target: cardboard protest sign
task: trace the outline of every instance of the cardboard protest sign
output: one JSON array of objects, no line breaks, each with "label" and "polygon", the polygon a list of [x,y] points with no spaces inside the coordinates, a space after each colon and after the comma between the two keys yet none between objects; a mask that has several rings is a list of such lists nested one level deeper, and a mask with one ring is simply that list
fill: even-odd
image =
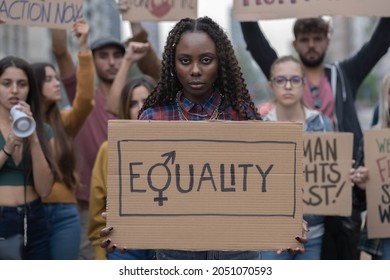
[{"label": "cardboard protest sign", "polygon": [[107,225],[113,226],[114,230],[110,237],[119,246],[137,249],[227,250],[252,250],[285,248],[300,246],[294,237],[302,234],[302,124],[253,121],[240,122],[206,121],[185,122],[181,121],[144,121],[116,120],[109,122],[108,154],[109,158],[108,175]]},{"label": "cardboard protest sign", "polygon": [[186,17],[193,18],[197,18],[197,0],[152,0],[148,1],[129,1],[129,8],[127,12],[122,14],[122,19],[130,21],[176,21]]},{"label": "cardboard protest sign", "polygon": [[74,22],[82,17],[83,13],[83,0],[31,0],[27,1],[13,0],[0,0],[0,16],[5,20],[6,24],[14,25],[37,26],[62,29],[67,29],[71,28]]},{"label": "cardboard protest sign", "polygon": [[300,18],[320,16],[324,15],[335,16],[390,16],[390,6],[388,0],[336,0],[338,1],[330,0],[234,0],[233,9],[234,17],[239,21],[252,21],[268,19],[289,18]]},{"label": "cardboard protest sign", "polygon": [[366,192],[367,206],[367,218],[368,238],[390,238],[390,129],[374,129],[370,130],[364,131],[364,142],[365,164],[369,169],[369,179],[367,182]]},{"label": "cardboard protest sign", "polygon": [[304,142],[303,151],[304,155],[303,164],[303,178],[304,182],[303,193],[303,210],[304,214],[349,216],[352,214],[352,190],[350,178],[350,170],[352,167],[353,133],[317,133],[304,133]]}]

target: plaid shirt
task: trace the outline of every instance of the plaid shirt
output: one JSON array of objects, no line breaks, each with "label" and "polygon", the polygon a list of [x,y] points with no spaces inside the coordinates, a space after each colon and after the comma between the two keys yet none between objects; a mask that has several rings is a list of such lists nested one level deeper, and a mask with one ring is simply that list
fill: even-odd
[{"label": "plaid shirt", "polygon": [[[214,112],[220,104],[222,97],[218,92],[214,92],[208,99],[198,103],[193,102],[182,95],[178,95],[178,98],[172,103],[164,106],[149,108],[144,111],[139,118],[141,120],[189,120],[193,121],[202,120],[208,120],[212,117]],[[218,117],[219,120],[239,120],[238,113],[230,106],[229,106],[223,110]]]},{"label": "plaid shirt", "polygon": [[[221,103],[221,96],[218,92],[214,92],[208,99],[199,103],[195,103],[181,95],[179,95],[173,103],[163,106],[146,109],[139,117],[140,120],[166,120],[170,121],[189,120],[193,121],[196,120],[207,120],[214,115],[214,112]],[[233,252],[225,251],[220,251],[216,253],[212,253],[203,251],[159,250],[157,252],[157,259],[164,259],[167,257],[160,257],[166,255],[168,251],[168,258],[185,259],[189,258],[200,259],[207,257],[211,254],[222,258],[226,258]],[[217,118],[221,120],[239,120],[237,112],[229,105]],[[238,255],[240,259],[259,259],[259,252],[251,251],[240,251],[242,252],[235,251],[234,254]],[[181,114],[182,111],[185,117]]]}]

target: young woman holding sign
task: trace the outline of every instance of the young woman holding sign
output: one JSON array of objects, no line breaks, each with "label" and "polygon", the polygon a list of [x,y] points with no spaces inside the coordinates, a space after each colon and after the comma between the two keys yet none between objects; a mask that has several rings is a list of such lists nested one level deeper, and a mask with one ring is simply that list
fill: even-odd
[{"label": "young woman holding sign", "polygon": [[[104,227],[106,223],[101,214],[106,209],[107,189],[108,157],[108,143],[106,140],[101,146],[96,157],[92,173],[92,180],[90,198],[88,226],[88,237],[94,247],[96,259],[123,260],[145,260],[154,258],[154,250],[129,250],[122,254],[117,250],[107,253],[106,250],[100,247],[100,232]],[[111,97],[107,101],[107,107],[117,108],[116,116],[120,119],[137,119],[138,114],[146,99],[150,94],[156,83],[150,76],[144,75],[140,75],[132,78],[126,83],[121,92],[118,102]],[[115,80],[119,77],[118,75]]]},{"label": "young woman holding sign", "polygon": [[[377,259],[390,260],[390,238],[376,239],[368,239],[366,222],[361,232],[359,249],[366,252],[371,255],[373,259]],[[382,78],[381,90],[379,98],[379,111],[378,124],[372,128],[377,129],[386,129],[390,128],[390,72]],[[358,159],[356,165],[357,167],[354,171],[351,177],[352,182],[360,189],[367,192],[366,185],[368,180],[370,179],[369,174],[369,166],[364,166],[364,160],[363,143],[362,143]],[[364,203],[362,211],[367,207]]]},{"label": "young woman holding sign", "polygon": [[[185,18],[179,21],[169,33],[163,55],[161,77],[156,86],[142,108],[139,119],[146,120],[171,120],[175,121],[200,120],[231,120],[240,121],[261,119],[249,94],[230,41],[220,26],[207,16],[196,19]],[[260,255],[259,251],[195,251],[173,250],[157,250],[157,259],[175,259],[179,260],[197,259],[201,260],[212,259],[259,259]],[[111,250],[117,246],[108,239],[102,240],[102,246]],[[101,236],[107,236],[112,231],[112,227],[102,229]],[[298,242],[306,242],[306,237],[297,237]],[[303,249],[298,247],[295,252]]]},{"label": "young woman holding sign", "polygon": [[[282,56],[274,61],[271,67],[271,77],[269,83],[269,87],[274,95],[274,106],[264,118],[265,120],[276,121],[296,121],[304,123],[304,131],[319,131],[321,132],[332,131],[332,127],[330,119],[318,111],[308,109],[304,104],[303,98],[304,90],[304,83],[303,68],[300,62],[292,56]],[[293,255],[285,253],[281,254],[277,254],[271,251],[262,251],[261,254],[262,259],[274,260],[275,259],[294,259],[319,260],[321,255],[322,238],[324,231],[324,216],[304,215],[304,219],[308,222],[309,229],[308,236],[309,241],[305,246],[305,251],[303,254]]]}]

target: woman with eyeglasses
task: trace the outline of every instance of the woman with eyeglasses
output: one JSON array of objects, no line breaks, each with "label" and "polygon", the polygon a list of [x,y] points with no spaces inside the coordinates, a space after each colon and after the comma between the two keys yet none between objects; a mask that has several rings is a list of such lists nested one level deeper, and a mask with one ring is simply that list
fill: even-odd
[{"label": "woman with eyeglasses", "polygon": [[[292,56],[283,56],[274,61],[271,67],[271,78],[269,82],[269,87],[274,95],[274,107],[264,116],[264,120],[275,121],[295,121],[304,123],[304,131],[312,131],[321,132],[332,131],[332,124],[328,117],[317,111],[307,108],[303,102],[304,88],[303,68],[300,62]],[[309,241],[305,246],[305,253],[292,255],[286,252],[279,255],[272,251],[261,251],[261,258],[267,260],[284,260],[289,259],[312,260],[319,260],[321,255],[322,238],[324,233],[324,216],[304,215],[304,219],[308,222],[309,231],[307,235]]]},{"label": "woman with eyeglasses", "polygon": [[306,107],[303,100],[304,88],[304,83],[303,70],[300,62],[292,56],[283,56],[274,61],[271,67],[271,78],[269,82],[269,87],[274,96],[274,106],[264,118],[268,120],[281,121],[299,121],[304,123],[304,131],[333,131],[329,118],[315,110],[310,109]]}]

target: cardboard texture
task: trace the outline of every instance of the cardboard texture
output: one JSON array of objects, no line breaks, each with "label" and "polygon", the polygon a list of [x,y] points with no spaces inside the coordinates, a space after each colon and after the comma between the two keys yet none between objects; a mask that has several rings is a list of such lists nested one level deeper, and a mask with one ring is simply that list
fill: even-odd
[{"label": "cardboard texture", "polygon": [[304,133],[304,140],[303,151],[304,155],[303,162],[303,180],[304,184],[303,191],[303,214],[309,214],[326,215],[351,216],[352,212],[352,190],[350,178],[350,170],[352,166],[353,140],[353,133],[331,133],[333,132],[321,133]]},{"label": "cardboard texture", "polygon": [[367,218],[368,238],[390,238],[390,129],[374,129],[370,130],[364,131],[364,142],[365,164],[369,169],[369,179],[367,182],[366,192],[367,206]]},{"label": "cardboard texture", "polygon": [[33,26],[37,26],[61,29],[71,29],[74,22],[83,17],[83,0],[31,0],[27,1],[13,0],[0,0],[0,16],[5,20],[6,24],[14,25]]},{"label": "cardboard texture", "polygon": [[198,5],[197,0],[166,0],[164,1],[129,1],[130,7],[126,13],[122,13],[122,19],[129,21],[177,21],[183,18],[189,17],[190,18],[197,18],[197,7]]},{"label": "cardboard texture", "polygon": [[187,122],[179,121],[144,121],[117,120],[109,122],[108,148],[109,152],[108,182],[107,225],[115,227],[111,239],[119,246],[136,249],[228,250],[245,250],[276,249],[300,246],[294,237],[302,233],[302,124],[253,121],[242,122],[204,121]]},{"label": "cardboard texture", "polygon": [[233,14],[236,20],[241,21],[252,21],[269,19],[292,18],[302,18],[326,15],[331,16],[390,16],[390,6],[388,0],[338,0],[336,1],[328,0],[253,0],[233,0]]}]

